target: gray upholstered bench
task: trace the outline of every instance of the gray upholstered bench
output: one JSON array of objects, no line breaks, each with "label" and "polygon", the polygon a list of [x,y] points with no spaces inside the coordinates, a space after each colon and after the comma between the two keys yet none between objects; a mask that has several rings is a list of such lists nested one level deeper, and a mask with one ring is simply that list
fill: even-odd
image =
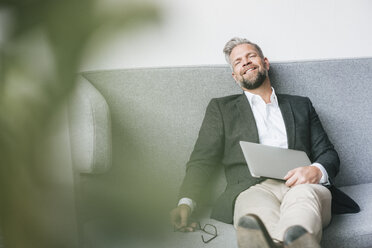
[{"label": "gray upholstered bench", "polygon": [[[70,127],[72,150],[76,174],[75,179],[80,211],[80,222],[82,242],[89,246],[101,246],[98,240],[100,229],[93,229],[95,215],[87,213],[92,207],[91,199],[98,198],[102,201],[99,192],[107,182],[117,182],[116,186],[106,188],[101,195],[109,202],[111,193],[116,200],[122,198],[122,206],[136,205],[133,201],[150,204],[147,200],[168,211],[177,203],[176,195],[185,171],[185,165],[193,148],[206,106],[210,98],[242,93],[231,77],[230,69],[226,66],[213,66],[204,66],[130,69],[86,72],[81,73],[79,87],[70,108],[71,118]],[[308,96],[312,101],[329,136],[339,154],[341,161],[341,171],[336,179],[336,184],[358,202],[361,208],[361,213],[334,216],[330,225],[324,230],[322,247],[372,247],[372,110],[372,58],[272,63],[270,70],[272,82],[277,92]],[[200,233],[174,233],[167,238],[167,247],[236,247],[235,233],[232,225],[208,219],[208,205],[205,213],[200,213],[202,223],[212,223],[218,228],[218,237],[206,245],[200,240]],[[226,183],[220,170],[211,182],[212,193],[207,193],[210,204],[222,192]],[[123,237],[121,246],[116,243],[116,247],[127,247]],[[111,242],[106,240],[105,247]]]}]

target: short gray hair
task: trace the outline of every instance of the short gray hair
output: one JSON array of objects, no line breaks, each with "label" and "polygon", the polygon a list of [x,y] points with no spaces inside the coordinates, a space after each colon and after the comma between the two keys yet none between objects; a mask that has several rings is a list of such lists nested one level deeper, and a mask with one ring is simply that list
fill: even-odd
[{"label": "short gray hair", "polygon": [[253,43],[248,40],[244,38],[234,37],[227,42],[223,50],[227,63],[231,65],[230,61],[230,57],[229,57],[233,49],[234,48],[239,45],[242,44],[249,44],[253,46],[257,49],[258,53],[258,54],[261,58],[265,58],[261,49],[257,44]]}]

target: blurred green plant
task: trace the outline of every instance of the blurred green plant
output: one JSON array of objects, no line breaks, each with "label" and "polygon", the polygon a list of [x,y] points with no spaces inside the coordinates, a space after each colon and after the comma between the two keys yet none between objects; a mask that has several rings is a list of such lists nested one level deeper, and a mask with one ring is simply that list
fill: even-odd
[{"label": "blurred green plant", "polygon": [[0,47],[0,180],[1,203],[0,223],[6,247],[73,247],[77,244],[64,232],[72,231],[63,226],[64,206],[50,200],[51,196],[61,193],[50,178],[47,164],[40,163],[40,145],[44,140],[47,129],[56,111],[66,100],[76,84],[76,75],[80,65],[85,47],[94,33],[103,28],[115,31],[137,27],[146,22],[159,21],[158,8],[153,4],[143,1],[117,1],[107,5],[104,1],[82,0],[0,0],[0,11],[7,13],[8,21],[8,32]]}]

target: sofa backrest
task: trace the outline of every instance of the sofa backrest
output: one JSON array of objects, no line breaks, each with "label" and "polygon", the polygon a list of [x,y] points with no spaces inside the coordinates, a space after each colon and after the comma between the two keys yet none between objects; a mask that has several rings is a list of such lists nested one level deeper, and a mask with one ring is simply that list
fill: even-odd
[{"label": "sofa backrest", "polygon": [[[169,185],[171,196],[175,197],[185,172],[185,165],[193,148],[207,105],[211,98],[242,93],[240,89],[233,80],[228,66],[213,65],[211,66],[199,66],[128,69],[84,72],[80,74],[95,87],[106,101],[110,109],[112,130],[112,170],[122,174],[141,175],[136,179],[139,184],[151,178]],[[341,171],[336,179],[337,185],[349,185],[372,182],[372,159],[370,155],[372,147],[372,131],[370,127],[372,120],[372,112],[369,107],[372,103],[372,58],[359,58],[315,61],[272,63],[270,69],[270,75],[273,85],[278,93],[296,94],[310,97],[330,138],[339,153],[341,161]],[[223,179],[218,179],[217,186],[214,186],[216,195],[222,191],[226,183]],[[221,173],[218,178],[224,178]]]}]

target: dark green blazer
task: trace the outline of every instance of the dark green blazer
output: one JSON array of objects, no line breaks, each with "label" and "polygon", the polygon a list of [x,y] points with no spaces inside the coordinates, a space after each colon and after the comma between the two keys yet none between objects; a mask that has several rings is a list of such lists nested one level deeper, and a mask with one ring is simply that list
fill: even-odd
[{"label": "dark green blazer", "polygon": [[[200,194],[214,171],[221,163],[224,167],[227,183],[226,189],[216,202],[211,217],[226,223],[232,223],[235,199],[241,192],[263,180],[251,177],[238,141],[259,142],[258,132],[252,110],[244,93],[220,98],[212,99],[209,104],[193,151],[187,164],[186,175],[180,189],[180,197],[188,197],[198,202]],[[322,126],[317,114],[310,100],[305,97],[277,94],[278,101],[286,128],[288,139],[288,148],[306,152],[312,163],[317,162],[323,165],[332,181],[339,169],[339,157]]]}]

